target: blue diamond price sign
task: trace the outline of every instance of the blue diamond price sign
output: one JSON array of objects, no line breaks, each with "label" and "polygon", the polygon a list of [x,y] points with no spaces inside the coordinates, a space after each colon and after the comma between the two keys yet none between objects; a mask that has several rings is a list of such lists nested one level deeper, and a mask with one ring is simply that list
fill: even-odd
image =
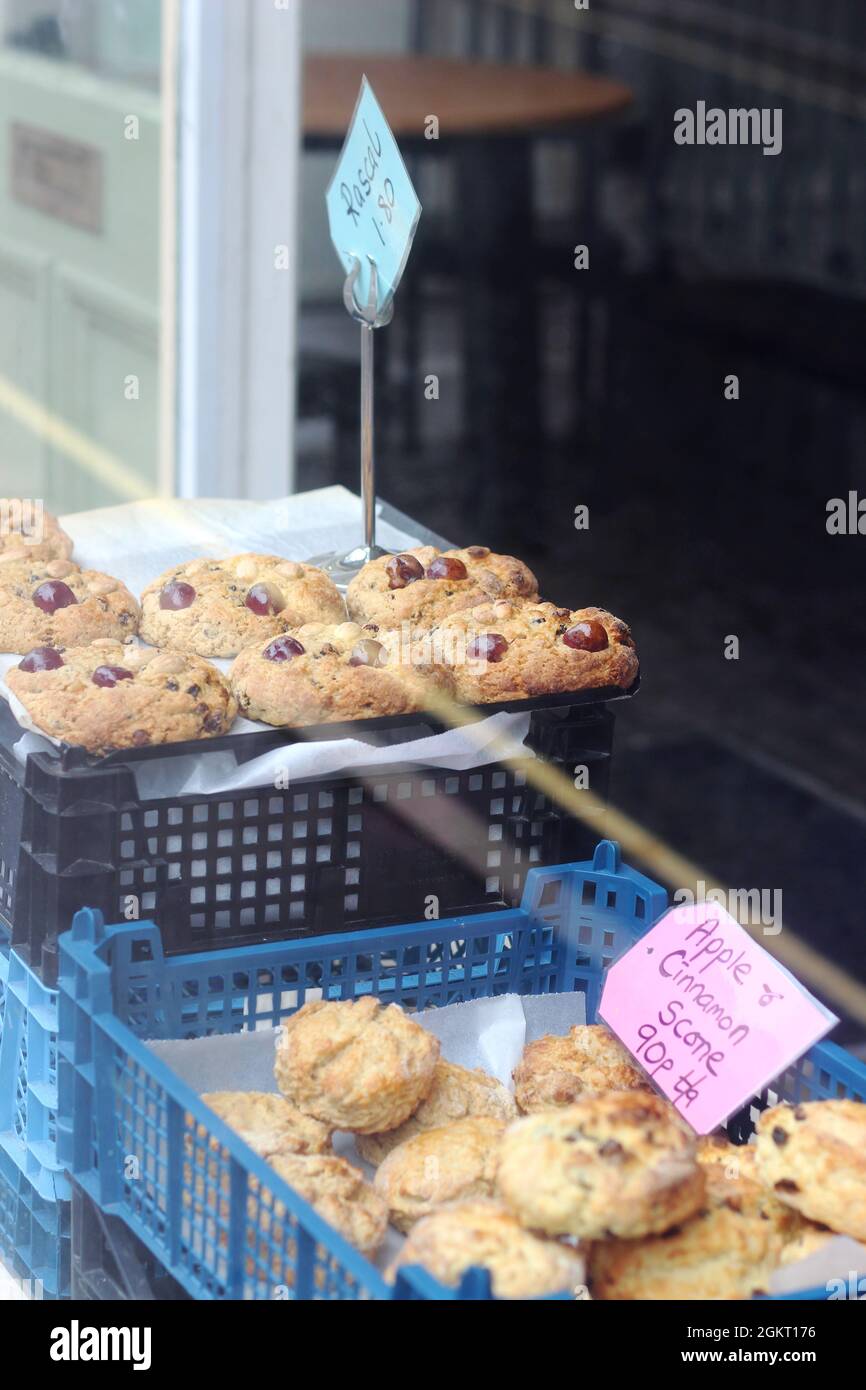
[{"label": "blue diamond price sign", "polygon": [[326,194],[331,240],[348,275],[356,258],[362,263],[355,298],[362,305],[367,303],[370,284],[370,259],[376,263],[378,275],[378,309],[381,314],[393,297],[404,270],[421,213],[421,206],[392,131],[365,75],[340,157]]}]

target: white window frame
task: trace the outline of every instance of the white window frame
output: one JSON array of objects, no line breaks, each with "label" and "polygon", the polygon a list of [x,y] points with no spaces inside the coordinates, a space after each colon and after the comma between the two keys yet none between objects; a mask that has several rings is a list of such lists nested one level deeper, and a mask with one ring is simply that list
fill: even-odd
[{"label": "white window frame", "polygon": [[[291,492],[294,482],[294,430],[296,397],[297,211],[302,132],[300,4],[261,0],[163,0],[167,46],[173,44],[178,66],[176,113],[166,107],[167,140],[177,131],[176,208],[165,220],[176,227],[176,287],[168,270],[164,287],[166,376],[171,372],[176,396],[168,407],[175,421],[175,486],[180,497],[222,496],[267,499]],[[277,267],[278,248],[288,247],[288,268]],[[176,321],[166,302],[176,304]]]}]

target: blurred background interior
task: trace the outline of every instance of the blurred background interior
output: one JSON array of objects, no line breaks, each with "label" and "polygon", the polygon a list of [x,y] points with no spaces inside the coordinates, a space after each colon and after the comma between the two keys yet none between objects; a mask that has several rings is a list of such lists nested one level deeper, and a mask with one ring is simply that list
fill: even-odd
[{"label": "blurred background interior", "polygon": [[[399,134],[425,210],[391,327],[377,335],[378,486],[381,496],[454,541],[516,551],[537,569],[544,594],[563,603],[605,605],[632,623],[643,658],[643,690],[620,714],[613,801],[725,883],[783,891],[786,923],[865,982],[866,626],[863,536],[827,534],[827,500],[866,495],[866,13],[860,0],[589,0],[332,0],[0,0],[0,494],[41,496],[60,513],[153,494],[269,497],[332,483],[358,484],[357,333],[340,305],[340,271],[328,238],[323,194],[340,146],[332,133],[349,119],[339,75],[369,73]],[[697,105],[783,109],[783,151],[675,144],[673,111]],[[425,140],[413,112],[420,72],[440,137]],[[589,269],[575,270],[576,246],[589,247]],[[727,637],[739,638],[739,660],[724,659]],[[589,507],[589,529],[574,529],[579,505]],[[739,377],[739,399],[725,399],[729,375]],[[376,72],[390,73],[388,105]]]}]

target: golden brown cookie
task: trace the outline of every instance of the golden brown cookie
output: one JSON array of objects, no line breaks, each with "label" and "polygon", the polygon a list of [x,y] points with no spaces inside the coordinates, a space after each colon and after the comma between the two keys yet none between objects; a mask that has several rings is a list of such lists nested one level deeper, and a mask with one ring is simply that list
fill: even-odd
[{"label": "golden brown cookie", "polygon": [[493,1195],[501,1141],[506,1127],[504,1121],[487,1116],[471,1116],[445,1126],[420,1133],[398,1145],[378,1168],[373,1185],[387,1203],[392,1224],[405,1234],[420,1219],[445,1204]]},{"label": "golden brown cookie", "polygon": [[49,736],[99,754],[117,749],[215,737],[229,731],[238,709],[223,674],[203,659],[141,646],[101,640],[84,647],[68,648],[39,647],[6,673],[6,682],[35,725]]},{"label": "golden brown cookie", "polygon": [[290,727],[409,713],[424,709],[432,689],[453,698],[453,678],[445,669],[401,660],[398,643],[376,640],[383,635],[374,623],[364,628],[354,623],[326,624],[314,623],[245,648],[235,661],[229,678],[240,707],[247,716],[278,726]]},{"label": "golden brown cookie", "polygon": [[508,1123],[517,1116],[517,1108],[513,1097],[500,1082],[480,1069],[468,1069],[440,1058],[436,1065],[432,1089],[411,1117],[398,1128],[384,1133],[357,1136],[356,1147],[361,1157],[377,1167],[394,1148],[420,1133],[447,1125],[471,1116],[488,1116]]},{"label": "golden brown cookie", "polygon": [[384,1006],[371,995],[357,1000],[309,1002],[285,1022],[277,1044],[275,1075],[279,1089],[294,1104],[334,1128],[362,1133],[375,1133],[396,1128],[408,1118],[430,1092],[440,1049],[438,1040],[394,1004]]},{"label": "golden brown cookie", "polygon": [[340,623],[346,616],[344,601],[329,577],[319,568],[270,555],[244,554],[220,560],[198,559],[171,568],[149,584],[142,594],[142,637],[154,645],[206,656],[226,658],[235,656],[245,647],[312,622]]},{"label": "golden brown cookie", "polygon": [[374,622],[385,628],[398,628],[404,622],[417,629],[431,629],[449,614],[500,597],[531,599],[537,595],[537,581],[528,567],[514,557],[496,554],[481,545],[442,552],[432,546],[422,546],[395,556],[382,556],[368,563],[349,584],[346,597],[350,616],[360,623]]},{"label": "golden brown cookie", "polygon": [[503,1140],[497,1186],[504,1201],[524,1225],[551,1235],[570,1235],[594,1239],[612,1236],[634,1237],[665,1231],[700,1210],[704,1191],[704,1171],[696,1162],[694,1137],[662,1098],[642,1090],[591,1095],[569,1107],[530,1115],[512,1123]]},{"label": "golden brown cookie", "polygon": [[547,1035],[526,1045],[520,1061],[514,1071],[515,1096],[518,1107],[524,1113],[533,1113],[569,1105],[589,1094],[635,1089],[651,1091],[649,1080],[617,1038],[604,1025],[574,1025],[566,1036]]},{"label": "golden brown cookie", "polygon": [[0,563],[0,651],[26,653],[39,646],[65,647],[83,646],[97,639],[127,640],[138,631],[139,612],[137,602],[120,581],[96,571],[82,570],[70,560],[31,560],[17,559]]},{"label": "golden brown cookie", "polygon": [[498,600],[444,615],[428,641],[435,658],[453,669],[459,699],[469,703],[504,701],[592,688],[617,687],[627,690],[637,678],[639,662],[628,626],[606,611],[595,607],[572,610],[549,603]]},{"label": "golden brown cookie", "polygon": [[756,1157],[759,1176],[784,1204],[792,1207],[811,1220],[859,1240],[866,1240],[866,1103],[839,1099],[789,1105],[784,1103],[763,1112],[757,1123]]},{"label": "golden brown cookie", "polygon": [[[278,1153],[269,1160],[273,1169],[331,1225],[362,1253],[371,1254],[382,1244],[388,1224],[388,1208],[383,1199],[364,1178],[361,1172],[344,1159],[331,1155],[298,1155]],[[276,1210],[278,1219],[283,1213],[282,1204],[277,1203]]]},{"label": "golden brown cookie", "polygon": [[577,1250],[558,1241],[545,1239],[523,1228],[501,1204],[492,1200],[475,1200],[443,1207],[416,1224],[385,1277],[392,1281],[401,1267],[419,1264],[444,1285],[455,1287],[470,1268],[481,1267],[490,1271],[492,1291],[495,1297],[508,1300],[525,1300],[572,1292],[583,1283],[585,1268],[583,1257]]},{"label": "golden brown cookie", "polygon": [[293,1106],[282,1096],[275,1093],[227,1091],[206,1093],[201,1096],[202,1101],[232,1128],[261,1157],[268,1159],[277,1154],[324,1154],[332,1152],[332,1132],[329,1127]]},{"label": "golden brown cookie", "polygon": [[38,561],[69,560],[73,550],[73,542],[60,526],[56,518],[44,509],[41,503],[33,499],[3,498],[0,502],[0,565],[9,560],[24,560],[28,565]]},{"label": "golden brown cookie", "polygon": [[760,1186],[745,1178],[731,1181],[717,1164],[706,1168],[706,1194],[699,1213],[661,1234],[645,1238],[599,1241],[593,1246],[589,1259],[590,1286],[594,1297],[603,1300],[636,1300],[747,1299],[755,1292],[767,1292],[769,1277],[778,1263],[782,1245],[780,1235],[764,1212]]}]

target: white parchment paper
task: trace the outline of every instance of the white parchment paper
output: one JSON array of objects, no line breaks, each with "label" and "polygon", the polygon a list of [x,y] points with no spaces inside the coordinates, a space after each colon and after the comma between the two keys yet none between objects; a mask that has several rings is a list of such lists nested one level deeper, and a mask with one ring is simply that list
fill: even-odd
[{"label": "white parchment paper", "polygon": [[[270,502],[214,500],[149,500],[73,514],[60,519],[75,544],[73,559],[83,567],[103,571],[120,579],[137,597],[149,582],[171,566],[198,557],[222,557],[244,552],[273,553],[300,561],[333,551],[344,553],[357,544],[362,531],[361,501],[343,487],[329,487]],[[232,752],[211,750],[205,742],[194,756],[157,758],[132,763],[140,799],[150,800],[272,785],[279,774],[282,783],[409,763],[464,771],[512,756],[533,756],[523,745],[529,729],[530,714],[504,712],[469,727],[380,748],[372,731],[368,739],[338,739],[285,745],[264,756],[239,765]],[[19,701],[11,694],[2,677],[21,655],[0,653],[0,694],[6,698],[24,732],[14,751],[23,763],[30,752],[49,750],[58,743],[36,730]],[[419,544],[418,537],[379,519],[377,539],[386,548],[405,549]],[[238,717],[230,735],[271,728],[265,724]],[[226,673],[232,662],[217,660],[213,663]]]}]

